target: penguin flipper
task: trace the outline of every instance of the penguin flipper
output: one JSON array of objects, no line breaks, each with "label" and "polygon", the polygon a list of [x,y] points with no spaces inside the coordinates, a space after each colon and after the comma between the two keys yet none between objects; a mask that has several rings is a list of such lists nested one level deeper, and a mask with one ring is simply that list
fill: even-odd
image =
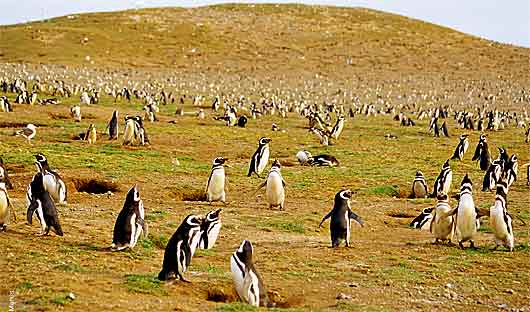
[{"label": "penguin flipper", "polygon": [[350,220],[351,219],[352,219],[356,221],[359,225],[364,226],[364,222],[358,215],[353,212],[354,211],[349,210],[348,215]]},{"label": "penguin flipper", "polygon": [[330,218],[333,211],[333,210],[329,212],[322,220],[319,225],[319,229],[325,221],[329,218]]},{"label": "penguin flipper", "polygon": [[267,180],[266,180],[261,184],[259,185],[257,189],[256,189],[252,195],[253,196],[255,196],[258,191],[262,188],[267,185]]}]

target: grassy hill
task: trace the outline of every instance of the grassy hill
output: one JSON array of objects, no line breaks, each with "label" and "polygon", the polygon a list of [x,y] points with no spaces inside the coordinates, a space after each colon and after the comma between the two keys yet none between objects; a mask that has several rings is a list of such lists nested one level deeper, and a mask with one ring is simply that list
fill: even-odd
[{"label": "grassy hill", "polygon": [[[11,26],[0,27],[0,62],[59,64],[79,66],[101,66],[115,68],[161,68],[186,72],[214,72],[223,71],[258,76],[269,74],[301,75],[318,73],[335,77],[348,77],[352,75],[434,73],[460,77],[509,76],[519,79],[528,79],[530,49],[495,43],[432,24],[392,14],[360,8],[349,8],[297,5],[272,5],[221,5],[188,9],[174,8],[133,10],[108,13],[82,14]],[[346,64],[349,57],[352,65]]]}]

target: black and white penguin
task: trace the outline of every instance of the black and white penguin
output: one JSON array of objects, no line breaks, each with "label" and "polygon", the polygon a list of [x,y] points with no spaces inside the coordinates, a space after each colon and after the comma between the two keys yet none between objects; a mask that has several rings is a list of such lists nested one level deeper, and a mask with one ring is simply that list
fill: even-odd
[{"label": "black and white penguin", "polygon": [[[59,173],[51,169],[48,163],[48,161],[45,155],[41,153],[35,155],[36,160],[36,164],[39,172],[43,174],[43,187],[49,194],[55,202],[62,204],[66,204],[67,198],[67,189],[65,184]],[[28,206],[31,200],[32,199],[28,197],[27,200]],[[28,188],[28,194],[31,193],[31,189]]]},{"label": "black and white penguin", "polygon": [[133,248],[136,244],[142,232],[146,238],[148,234],[148,228],[145,219],[145,214],[143,202],[140,196],[137,185],[135,185],[127,193],[123,207],[118,216],[114,225],[113,238],[111,249],[116,251],[120,251],[129,248]]},{"label": "black and white penguin", "polygon": [[13,185],[11,184],[7,170],[4,163],[3,159],[0,156],[0,182],[6,183],[5,184],[7,189],[13,189]]},{"label": "black and white penguin", "polygon": [[261,137],[258,143],[259,144],[257,149],[253,155],[250,163],[249,170],[247,176],[250,177],[254,173],[261,178],[260,174],[263,172],[268,163],[270,153],[269,144],[272,140],[272,139],[265,137]]},{"label": "black and white penguin", "polygon": [[506,177],[504,177],[498,182],[494,205],[490,207],[489,215],[490,225],[494,232],[495,244],[495,249],[502,245],[508,248],[511,253],[514,248],[514,236],[512,224],[512,218],[507,210],[507,195],[509,186]]},{"label": "black and white penguin", "polygon": [[188,215],[169,240],[165,249],[163,264],[163,267],[161,271],[158,275],[158,279],[163,281],[175,278],[187,282],[183,275],[186,271],[191,262],[191,260],[197,247],[198,247],[201,235],[201,225],[203,221],[201,218],[195,215]]},{"label": "black and white penguin", "polygon": [[411,227],[417,229],[427,230],[430,229],[431,224],[433,217],[433,215],[434,207],[427,207],[429,208],[424,208],[420,214],[416,217],[413,220],[409,225]]},{"label": "black and white penguin", "polygon": [[503,171],[504,163],[500,159],[496,159],[491,163],[486,172],[483,180],[483,184],[482,191],[484,192],[491,191],[495,190],[496,185],[501,176]]},{"label": "black and white penguin", "polygon": [[267,291],[264,286],[262,280],[253,263],[253,247],[249,240],[244,240],[238,249],[233,254],[230,259],[232,276],[235,290],[242,301],[253,306],[269,306],[270,303]]},{"label": "black and white penguin", "polygon": [[442,132],[442,133],[445,137],[449,137],[450,136],[448,130],[448,128],[445,120],[442,124],[441,128]]},{"label": "black and white penguin", "polygon": [[206,188],[206,197],[208,202],[216,201],[220,201],[226,204],[225,181],[225,176],[224,163],[228,160],[222,157],[218,157],[213,160],[212,169],[211,169]]},{"label": "black and white penguin", "polygon": [[310,160],[314,159],[309,151],[301,150],[296,155],[296,157],[301,166],[308,165],[310,165]]},{"label": "black and white penguin", "polygon": [[339,165],[340,164],[339,162],[334,156],[330,155],[322,154],[323,155],[319,155],[312,157],[309,161],[310,165],[313,166],[322,166],[335,167]]},{"label": "black and white penguin", "polygon": [[451,186],[452,180],[452,171],[450,167],[449,160],[447,160],[443,165],[440,173],[436,179],[433,188],[433,192],[432,197],[437,198],[438,194],[438,193],[442,192],[446,194],[449,194]]},{"label": "black and white penguin", "polygon": [[97,139],[97,132],[94,124],[90,124],[86,131],[84,136],[84,140],[88,142],[88,144],[95,144]]},{"label": "black and white penguin", "polygon": [[218,237],[222,224],[220,218],[220,214],[222,209],[216,209],[218,210],[211,211],[207,213],[201,225],[201,231],[199,243],[199,249],[209,249],[213,247]]},{"label": "black and white penguin", "polygon": [[437,203],[434,209],[433,214],[432,220],[430,226],[430,231],[433,235],[434,239],[433,243],[438,243],[439,240],[451,242],[454,232],[454,219],[447,194],[443,193],[439,193],[437,199]]},{"label": "black and white penguin", "polygon": [[119,131],[118,114],[119,114],[117,110],[114,110],[114,111],[110,120],[107,126],[108,130],[109,138],[109,140],[116,140],[118,139]]},{"label": "black and white penguin", "polygon": [[29,224],[32,224],[33,213],[36,213],[41,226],[40,235],[48,235],[50,228],[53,228],[56,234],[63,237],[63,232],[59,222],[57,211],[54,202],[47,191],[43,188],[43,174],[39,172],[34,176],[29,188],[32,190],[31,201],[27,210],[27,220]]},{"label": "black and white penguin", "polygon": [[505,164],[503,174],[506,178],[507,186],[510,187],[517,180],[518,168],[518,161],[517,157],[514,153]]},{"label": "black and white penguin", "polygon": [[459,139],[460,140],[458,145],[457,146],[451,159],[457,159],[461,161],[463,160],[464,155],[467,150],[469,146],[469,142],[468,137],[469,135],[466,134],[462,134]]},{"label": "black and white penguin", "polygon": [[422,172],[418,170],[416,173],[415,178],[412,185],[412,191],[411,198],[424,198],[428,196],[428,189],[425,178]]},{"label": "black and white penguin", "polygon": [[491,163],[491,155],[489,151],[487,140],[485,134],[481,134],[479,142],[475,150],[474,157],[473,155],[472,161],[479,161],[480,169],[483,171],[487,171]]},{"label": "black and white penguin", "polygon": [[349,201],[352,195],[351,190],[346,189],[338,192],[335,196],[333,209],[324,217],[319,225],[320,228],[324,221],[331,217],[330,228],[332,247],[338,247],[343,239],[344,241],[345,239],[346,247],[349,247],[350,233],[350,219],[354,220],[362,226],[364,226],[364,221],[351,210]]},{"label": "black and white penguin", "polygon": [[331,131],[330,137],[336,140],[338,140],[342,132],[344,127],[345,117],[342,115],[340,115],[337,120]]},{"label": "black and white penguin", "polygon": [[256,192],[263,187],[266,186],[266,195],[270,210],[274,207],[279,207],[280,211],[284,208],[285,194],[285,182],[281,174],[281,165],[278,160],[274,160],[270,170],[267,177],[263,183],[257,188]]},{"label": "black and white penguin", "polygon": [[246,125],[248,121],[248,119],[245,115],[241,115],[238,119],[237,122],[237,126],[244,128]]},{"label": "black and white penguin", "polygon": [[6,229],[6,224],[8,223],[9,217],[9,209],[11,205],[6,186],[6,184],[4,180],[0,179],[0,231],[5,231]]},{"label": "black and white penguin", "polygon": [[467,174],[466,175],[461,182],[460,195],[458,205],[454,210],[454,214],[456,214],[456,233],[460,248],[464,250],[463,242],[470,241],[470,248],[475,248],[473,240],[480,224],[478,219],[479,217],[474,202],[472,194],[472,182]]},{"label": "black and white penguin", "polygon": [[81,115],[81,108],[79,105],[75,105],[70,108],[71,117],[77,122],[80,122],[82,118]]}]

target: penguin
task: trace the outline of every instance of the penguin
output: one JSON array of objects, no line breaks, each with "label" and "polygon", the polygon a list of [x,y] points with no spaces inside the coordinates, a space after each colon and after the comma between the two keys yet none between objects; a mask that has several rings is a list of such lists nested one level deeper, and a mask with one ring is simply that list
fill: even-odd
[{"label": "penguin", "polygon": [[63,232],[58,217],[57,210],[53,201],[48,192],[44,189],[43,182],[43,174],[39,171],[33,178],[29,188],[32,190],[30,203],[27,210],[27,220],[29,224],[32,224],[33,213],[36,213],[41,226],[41,230],[39,235],[48,235],[51,228],[53,228],[56,234],[63,237]]},{"label": "penguin", "polygon": [[36,136],[36,126],[30,123],[24,128],[20,130],[15,132],[14,135],[21,136],[25,138],[29,144],[31,144],[31,140]]},{"label": "penguin", "polygon": [[90,124],[85,134],[84,139],[85,140],[89,143],[87,144],[95,144],[97,139],[97,134],[96,129],[94,124]]},{"label": "penguin", "polygon": [[118,114],[119,114],[117,110],[114,110],[111,118],[108,124],[107,129],[108,127],[109,140],[116,140],[118,139],[119,131],[118,126],[119,128],[118,119]]},{"label": "penguin", "polygon": [[9,219],[9,209],[11,205],[7,191],[6,184],[3,180],[0,179],[0,231],[6,231],[8,219]]},{"label": "penguin", "polygon": [[129,248],[134,248],[137,243],[140,236],[143,232],[144,238],[148,236],[148,227],[146,222],[143,201],[140,197],[137,185],[134,185],[127,193],[123,207],[118,216],[115,223],[113,233],[113,241],[112,239],[111,249],[115,251],[120,251]]},{"label": "penguin", "polygon": [[445,137],[449,137],[450,136],[448,130],[447,125],[445,120],[442,124],[441,128],[442,132],[442,133]]},{"label": "penguin", "polygon": [[425,230],[430,228],[433,217],[433,215],[434,207],[427,207],[429,208],[424,208],[420,214],[409,224],[409,226],[416,229],[420,229]]},{"label": "penguin", "polygon": [[491,163],[486,172],[484,177],[483,182],[482,192],[492,191],[495,189],[497,182],[500,178],[502,174],[504,165],[502,161],[500,159],[496,159]]},{"label": "penguin", "polygon": [[0,156],[0,182],[6,183],[5,184],[7,189],[13,189],[13,186],[10,181],[7,170],[4,163],[3,159]]},{"label": "penguin", "polygon": [[218,157],[213,160],[212,169],[211,169],[206,188],[206,197],[208,202],[216,201],[220,201],[226,204],[225,183],[225,171],[223,166],[227,159],[222,157]]},{"label": "penguin", "polygon": [[342,115],[340,115],[337,120],[333,128],[332,128],[330,137],[336,140],[338,140],[338,139],[342,132],[344,127],[345,117]]},{"label": "penguin", "polygon": [[260,189],[266,185],[266,195],[270,210],[274,207],[279,207],[280,210],[283,210],[284,206],[285,196],[285,192],[284,188],[285,186],[285,182],[281,174],[281,165],[278,160],[274,160],[270,170],[267,177],[263,183],[258,187],[255,193]]},{"label": "penguin", "polygon": [[242,301],[253,306],[259,307],[260,306],[270,306],[270,303],[267,291],[264,286],[262,279],[255,267],[253,261],[253,247],[250,241],[244,240],[240,246],[232,255],[230,259],[231,269],[231,273],[235,290]]},{"label": "penguin", "polygon": [[497,188],[494,205],[490,207],[489,215],[490,225],[494,233],[495,244],[494,251],[500,246],[503,245],[508,248],[511,253],[514,248],[514,236],[512,224],[512,218],[507,211],[507,204],[508,182],[505,177],[497,183]]},{"label": "penguin", "polygon": [[209,249],[213,247],[218,237],[221,228],[221,224],[220,215],[222,209],[216,209],[218,210],[211,211],[207,213],[201,225],[201,231],[199,243],[199,249]]},{"label": "penguin", "polygon": [[186,217],[167,243],[165,250],[162,269],[158,275],[159,280],[164,281],[175,278],[187,282],[183,275],[186,271],[191,262],[191,260],[199,243],[201,235],[201,225],[204,221],[198,216],[190,214]]},{"label": "penguin", "polygon": [[257,149],[253,155],[250,163],[249,170],[247,176],[250,177],[254,173],[261,178],[260,174],[262,173],[268,163],[270,153],[269,144],[272,140],[272,139],[265,137],[261,137],[258,143],[259,144]]},{"label": "penguin", "polygon": [[456,233],[459,245],[461,249],[464,249],[463,242],[470,241],[470,248],[475,248],[473,238],[477,231],[479,226],[478,214],[474,202],[472,194],[472,182],[467,174],[466,174],[461,183],[459,203],[452,213],[456,215]]},{"label": "penguin", "polygon": [[246,125],[248,121],[248,118],[246,116],[242,115],[238,118],[237,123],[237,125],[242,128],[244,128]]},{"label": "penguin", "polygon": [[427,197],[428,193],[428,188],[426,183],[425,178],[422,172],[418,170],[416,173],[415,178],[412,185],[412,194],[411,198],[423,198]]},{"label": "penguin", "polygon": [[364,226],[364,221],[351,210],[349,201],[352,195],[351,189],[340,190],[335,196],[333,209],[322,219],[319,225],[320,228],[324,221],[331,217],[330,230],[332,247],[338,247],[343,239],[344,241],[345,239],[346,247],[350,247],[350,219],[354,220],[362,226]]},{"label": "penguin", "polygon": [[433,130],[433,136],[436,137],[440,137],[440,133],[438,123],[438,118],[433,117],[430,124],[429,130]]},{"label": "penguin", "polygon": [[79,105],[75,105],[70,108],[70,112],[72,117],[76,122],[80,122],[82,118],[81,117],[81,109]]},{"label": "penguin", "polygon": [[310,152],[303,150],[301,151],[299,151],[296,155],[296,157],[301,166],[310,165],[310,160],[313,158]]},{"label": "penguin", "polygon": [[454,219],[452,214],[452,210],[449,203],[448,195],[442,192],[438,194],[437,203],[434,209],[433,217],[430,226],[430,232],[433,234],[434,238],[433,244],[438,243],[439,240],[451,242],[454,232]]},{"label": "penguin", "polygon": [[469,146],[469,142],[468,137],[470,135],[464,134],[459,137],[460,141],[456,148],[454,153],[451,159],[457,159],[461,161],[463,160],[464,155],[467,150]]},{"label": "penguin", "polygon": [[487,171],[491,163],[491,154],[490,154],[487,142],[486,136],[485,134],[481,134],[478,145],[477,145],[472,161],[479,161],[480,169],[483,171]]},{"label": "penguin", "polygon": [[450,167],[449,160],[445,160],[447,161],[443,164],[442,169],[440,173],[436,179],[433,188],[433,192],[432,197],[437,198],[438,193],[442,192],[446,194],[449,194],[452,182],[452,171]]},{"label": "penguin", "polygon": [[[41,153],[35,155],[38,172],[42,173],[43,179],[43,187],[49,194],[55,202],[62,204],[66,204],[67,198],[67,189],[65,184],[63,180],[59,174],[51,169],[48,163],[48,161],[45,155]],[[27,196],[27,203],[29,207],[31,200],[31,196]],[[28,189],[28,194],[31,194],[31,183]]]},{"label": "penguin", "polygon": [[503,174],[506,178],[508,186],[509,187],[517,180],[518,166],[518,161],[517,157],[514,153],[510,158],[505,165],[504,169]]},{"label": "penguin", "polygon": [[134,117],[129,116],[125,116],[124,118],[125,122],[125,129],[123,135],[123,145],[133,145],[137,140],[136,141],[137,132],[137,128],[136,123]]},{"label": "penguin", "polygon": [[334,156],[323,154],[322,155],[318,155],[311,158],[309,162],[311,166],[320,166],[335,167],[341,164],[339,162]]}]

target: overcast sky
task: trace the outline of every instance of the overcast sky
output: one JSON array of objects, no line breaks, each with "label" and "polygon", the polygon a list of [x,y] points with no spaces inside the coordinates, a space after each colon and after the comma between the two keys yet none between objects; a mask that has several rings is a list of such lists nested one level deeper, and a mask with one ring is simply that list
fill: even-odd
[{"label": "overcast sky", "polygon": [[264,3],[268,2],[281,3],[298,3],[349,6],[359,6],[392,12],[446,26],[460,31],[496,41],[530,47],[530,0],[442,0],[438,1],[426,0],[391,0],[357,1],[335,0],[307,0],[291,1],[287,0],[265,1],[256,0],[252,1],[176,0],[35,0],[1,0],[0,24],[12,24],[75,13],[119,10],[138,7],[181,6],[185,7],[196,6],[227,2],[246,3]]}]

